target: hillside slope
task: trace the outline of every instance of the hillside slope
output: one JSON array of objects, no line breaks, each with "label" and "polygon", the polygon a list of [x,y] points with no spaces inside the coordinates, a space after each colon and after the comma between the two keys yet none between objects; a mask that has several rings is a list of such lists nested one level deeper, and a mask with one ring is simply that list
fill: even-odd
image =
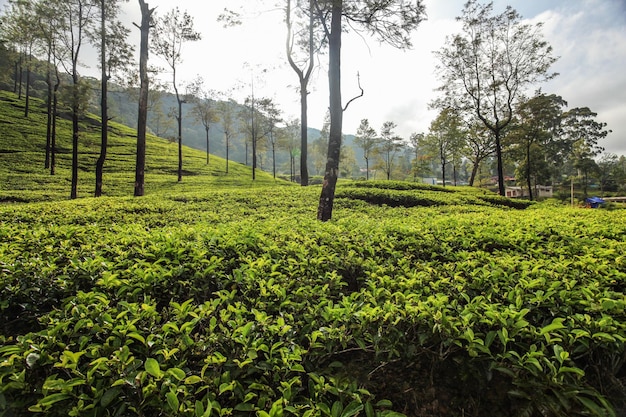
[{"label": "hillside slope", "polygon": [[[44,167],[46,139],[46,120],[45,103],[32,98],[29,118],[24,118],[24,103],[15,94],[0,90],[0,201],[35,201],[67,198],[70,192],[71,168],[71,123],[61,116],[58,121],[56,174],[50,176],[50,170]],[[183,181],[179,183],[176,175],[178,159],[177,145],[164,139],[149,135],[147,139],[146,164],[146,194],[169,190],[199,190],[216,185],[225,186],[254,187],[272,184],[289,184],[280,180],[275,180],[268,174],[257,169],[257,178],[253,183],[250,167],[230,161],[226,173],[226,159],[210,156],[210,163],[206,164],[206,153],[189,147],[183,147]],[[104,174],[104,195],[111,196],[133,195],[134,178],[136,139],[136,131],[123,125],[111,121],[108,151]],[[100,150],[100,125],[98,117],[88,114],[81,124],[81,135],[79,147],[79,197],[92,196],[95,186],[95,166]]]}]

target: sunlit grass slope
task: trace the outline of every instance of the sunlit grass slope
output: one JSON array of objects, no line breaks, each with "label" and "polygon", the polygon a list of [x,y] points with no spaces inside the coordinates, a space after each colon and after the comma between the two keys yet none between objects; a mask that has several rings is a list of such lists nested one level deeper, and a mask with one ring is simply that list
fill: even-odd
[{"label": "sunlit grass slope", "polygon": [[[58,121],[56,174],[52,175],[45,167],[46,119],[45,102],[32,98],[29,116],[24,118],[24,101],[12,93],[0,91],[0,201],[36,201],[65,199],[69,197],[71,176],[71,123],[67,118],[69,113],[63,113]],[[207,191],[214,187],[244,187],[251,188],[269,185],[287,185],[285,181],[275,180],[267,173],[257,170],[257,178],[253,182],[250,167],[231,161],[226,174],[226,160],[212,155],[207,166],[205,152],[186,147],[183,150],[183,163],[184,177],[182,182],[177,182],[178,151],[177,144],[149,134],[147,139],[145,195],[164,192]],[[136,131],[112,121],[110,125],[109,144],[105,166],[103,194],[107,196],[127,196],[133,194],[136,147]],[[95,187],[95,167],[100,151],[100,123],[98,117],[90,114],[85,117],[80,126],[81,134],[79,148],[79,197],[92,197]]]}]

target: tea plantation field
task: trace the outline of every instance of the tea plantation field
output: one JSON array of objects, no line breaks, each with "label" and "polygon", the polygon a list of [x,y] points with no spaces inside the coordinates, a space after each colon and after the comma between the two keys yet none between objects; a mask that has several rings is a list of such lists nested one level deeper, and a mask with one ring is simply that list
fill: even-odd
[{"label": "tea plantation field", "polygon": [[387,416],[522,416],[623,415],[626,377],[624,342],[626,338],[626,212],[574,208],[537,204],[521,210],[505,206],[499,197],[471,190],[417,189],[407,183],[374,183],[362,187],[340,184],[333,222],[321,223],[314,220],[319,187],[220,188],[201,192],[164,193],[139,199],[120,197],[0,206],[0,412],[9,417],[39,414],[54,416]]},{"label": "tea plantation field", "polygon": [[238,163],[213,157],[208,165],[202,152],[184,148],[184,181],[176,182],[177,145],[152,136],[147,139],[146,197],[132,198],[135,132],[112,122],[104,180],[104,198],[92,199],[99,136],[97,116],[88,115],[81,125],[78,200],[69,201],[70,134],[68,121],[60,118],[56,174],[44,168],[45,122],[43,102],[34,99],[29,119],[24,118],[23,102],[11,93],[0,92],[0,416],[154,417],[159,416],[313,417],[626,416],[626,210],[570,208],[548,203],[533,204],[509,200],[482,190],[398,182],[339,182],[332,222],[315,221],[320,187],[298,187],[260,172],[252,182],[249,167]]}]

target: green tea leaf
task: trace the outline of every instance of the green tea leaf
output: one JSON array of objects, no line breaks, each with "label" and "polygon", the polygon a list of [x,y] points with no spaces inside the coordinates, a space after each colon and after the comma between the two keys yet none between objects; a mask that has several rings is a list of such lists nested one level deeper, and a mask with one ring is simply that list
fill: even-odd
[{"label": "green tea leaf", "polygon": [[156,378],[160,378],[163,376],[163,372],[161,371],[159,363],[156,359],[152,358],[147,358],[145,364],[145,370],[151,375]]},{"label": "green tea leaf", "polygon": [[100,400],[100,402],[101,406],[106,408],[107,407],[118,397],[122,390],[121,387],[115,387],[107,390],[103,395]]},{"label": "green tea leaf", "polygon": [[179,400],[175,392],[171,391],[170,390],[167,394],[166,392],[166,397],[167,403],[171,410],[175,412],[177,412],[179,408]]}]

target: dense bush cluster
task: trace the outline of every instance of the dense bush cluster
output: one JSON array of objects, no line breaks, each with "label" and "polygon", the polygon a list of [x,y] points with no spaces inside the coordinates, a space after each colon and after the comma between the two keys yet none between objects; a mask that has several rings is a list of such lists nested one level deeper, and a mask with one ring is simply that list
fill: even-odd
[{"label": "dense bush cluster", "polygon": [[[38,411],[53,416],[287,416],[447,416],[486,415],[609,416],[624,407],[626,316],[626,217],[623,212],[535,206],[524,211],[467,202],[468,194],[422,191],[462,197],[454,204],[409,208],[338,202],[334,221],[325,224],[313,220],[318,190],[297,188],[233,190],[141,199],[104,199],[0,207],[0,414],[22,416]],[[386,190],[390,197],[402,199],[408,190]]]}]

